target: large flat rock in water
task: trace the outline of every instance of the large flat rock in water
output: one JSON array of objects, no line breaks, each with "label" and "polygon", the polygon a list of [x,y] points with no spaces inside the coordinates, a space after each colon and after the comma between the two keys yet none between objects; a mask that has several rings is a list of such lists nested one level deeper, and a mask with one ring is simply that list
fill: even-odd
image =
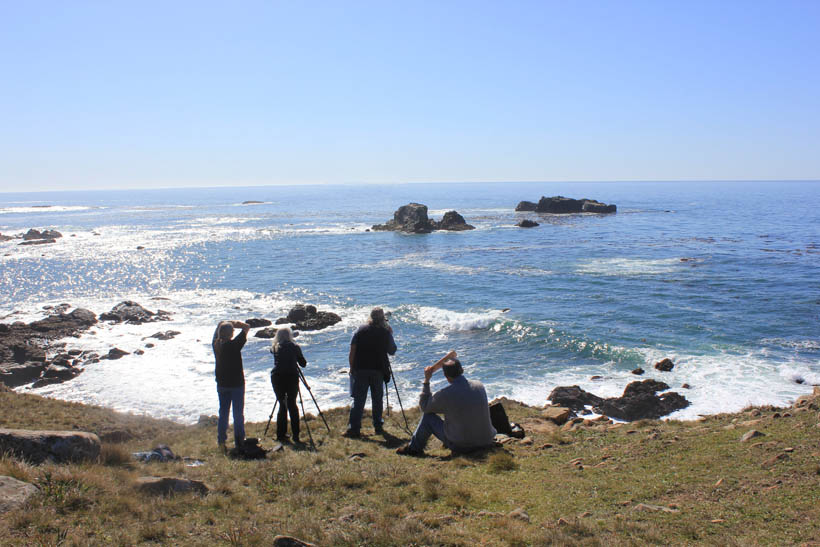
[{"label": "large flat rock in water", "polygon": [[51,461],[56,463],[94,461],[99,458],[101,445],[99,438],[93,433],[70,431],[41,431],[10,429],[0,429],[0,453],[8,452],[16,457],[35,464]]},{"label": "large flat rock in water", "polygon": [[0,514],[4,513],[22,505],[32,496],[38,492],[38,488],[33,485],[7,476],[0,476]]}]

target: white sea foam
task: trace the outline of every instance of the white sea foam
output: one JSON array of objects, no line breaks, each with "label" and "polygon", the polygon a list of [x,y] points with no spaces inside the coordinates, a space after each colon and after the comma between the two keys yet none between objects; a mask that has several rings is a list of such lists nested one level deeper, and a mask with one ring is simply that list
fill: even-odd
[{"label": "white sea foam", "polygon": [[362,267],[371,268],[391,268],[396,269],[419,268],[466,275],[477,275],[487,270],[484,268],[459,265],[430,259],[421,254],[413,253],[398,258],[381,261],[374,264],[366,265],[362,265]]},{"label": "white sea foam", "polygon": [[435,307],[411,305],[407,307],[409,316],[419,323],[430,326],[442,332],[463,331],[482,329],[487,329],[501,317],[503,312],[496,310],[473,312],[459,312]]},{"label": "white sea foam", "polygon": [[680,269],[682,264],[679,258],[661,259],[653,260],[621,258],[612,258],[606,259],[600,258],[581,262],[575,268],[578,273],[618,276],[629,276],[652,275],[672,273]]},{"label": "white sea foam", "polygon": [[0,214],[23,214],[46,213],[82,211],[92,209],[103,209],[106,207],[74,206],[68,206],[47,205],[43,206],[26,206],[0,207]]}]

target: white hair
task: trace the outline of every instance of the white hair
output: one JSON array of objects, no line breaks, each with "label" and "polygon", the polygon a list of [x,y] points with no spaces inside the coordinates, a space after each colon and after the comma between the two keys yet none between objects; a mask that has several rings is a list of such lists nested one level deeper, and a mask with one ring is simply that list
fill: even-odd
[{"label": "white hair", "polygon": [[293,342],[293,335],[292,330],[288,327],[285,327],[277,329],[271,348],[271,354],[279,349],[280,345],[286,342]]}]

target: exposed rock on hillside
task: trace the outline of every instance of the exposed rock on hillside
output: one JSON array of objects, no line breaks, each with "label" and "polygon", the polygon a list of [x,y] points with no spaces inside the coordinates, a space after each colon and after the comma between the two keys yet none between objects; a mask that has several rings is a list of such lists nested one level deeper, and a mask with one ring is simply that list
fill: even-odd
[{"label": "exposed rock on hillside", "polygon": [[100,454],[101,443],[97,435],[85,432],[69,431],[37,431],[13,429],[0,429],[0,453],[8,452],[20,458],[35,464],[51,461],[57,463],[73,462],[96,461]]}]

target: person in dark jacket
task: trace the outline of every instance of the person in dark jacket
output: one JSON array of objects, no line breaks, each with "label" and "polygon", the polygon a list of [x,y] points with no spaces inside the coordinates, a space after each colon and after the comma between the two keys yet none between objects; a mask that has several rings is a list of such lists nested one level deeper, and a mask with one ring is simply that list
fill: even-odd
[{"label": "person in dark jacket", "polygon": [[287,442],[287,415],[290,415],[293,443],[300,443],[299,435],[300,429],[298,408],[296,401],[299,390],[300,373],[298,366],[305,367],[307,362],[302,353],[300,346],[292,342],[293,335],[290,328],[285,327],[277,330],[270,350],[274,357],[274,367],[271,372],[271,380],[274,392],[279,403],[279,410],[277,416],[277,441],[282,442]]},{"label": "person in dark jacket", "polygon": [[371,312],[369,322],[358,329],[352,338],[349,356],[351,391],[353,402],[350,412],[348,427],[343,435],[350,438],[357,438],[361,435],[360,430],[364,407],[369,389],[371,397],[373,423],[376,434],[383,434],[383,421],[382,417],[384,385],[390,380],[390,364],[388,355],[394,355],[397,350],[392,331],[381,308],[374,308]]},{"label": "person in dark jacket", "polygon": [[[214,333],[212,344],[215,360],[215,373],[219,403],[219,412],[217,436],[218,444],[225,451],[230,408],[233,407],[234,437],[236,446],[240,447],[245,437],[244,422],[244,399],[245,387],[244,374],[241,351],[247,340],[249,325],[240,321],[222,321],[218,325]],[[234,328],[242,329],[237,336],[233,338]]]}]

